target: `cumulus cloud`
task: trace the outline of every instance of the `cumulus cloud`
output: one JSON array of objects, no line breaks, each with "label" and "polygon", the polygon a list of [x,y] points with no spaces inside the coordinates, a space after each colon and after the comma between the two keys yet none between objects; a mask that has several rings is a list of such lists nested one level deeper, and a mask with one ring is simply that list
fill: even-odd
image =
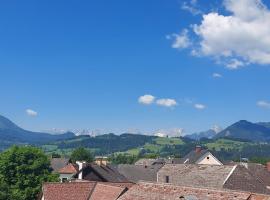
[{"label": "cumulus cloud", "polygon": [[35,111],[31,109],[26,109],[26,114],[29,116],[34,117],[38,115],[39,114]]},{"label": "cumulus cloud", "polygon": [[222,78],[222,75],[218,73],[213,73],[212,76],[214,78]]},{"label": "cumulus cloud", "polygon": [[194,104],[194,108],[199,110],[203,110],[206,109],[206,106],[202,104]]},{"label": "cumulus cloud", "polygon": [[[237,69],[246,65],[252,64],[265,65],[270,64],[270,10],[265,6],[261,0],[224,0],[224,8],[230,13],[227,15],[216,12],[210,12],[202,16],[202,21],[198,24],[192,25],[192,30],[196,38],[196,42],[191,46],[192,55],[212,57],[214,59],[219,63],[223,63],[230,69]],[[177,37],[175,37],[175,41],[173,46],[177,46]],[[190,38],[185,40],[190,41]],[[178,47],[183,49],[183,46]],[[182,33],[178,36],[181,37]]]},{"label": "cumulus cloud", "polygon": [[147,95],[140,96],[138,100],[138,102],[145,105],[149,105],[153,103],[154,103],[155,97],[151,95],[147,94]]},{"label": "cumulus cloud", "polygon": [[157,105],[162,106],[169,107],[173,107],[177,105],[177,104],[176,100],[172,99],[158,99],[156,102]]},{"label": "cumulus cloud", "polygon": [[172,45],[172,48],[181,49],[187,48],[191,46],[192,44],[188,36],[188,31],[189,30],[185,29],[179,34],[175,34],[169,35],[168,34],[167,39],[173,39],[174,41]]},{"label": "cumulus cloud", "polygon": [[257,102],[257,106],[264,108],[270,109],[270,102],[262,100]]}]

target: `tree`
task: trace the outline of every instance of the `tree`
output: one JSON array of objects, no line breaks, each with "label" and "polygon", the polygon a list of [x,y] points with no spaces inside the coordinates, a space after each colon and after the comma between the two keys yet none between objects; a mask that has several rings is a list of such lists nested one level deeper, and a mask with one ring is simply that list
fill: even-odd
[{"label": "tree", "polygon": [[14,146],[0,154],[0,199],[13,200],[29,200],[36,199],[38,194],[41,189],[42,183],[47,182],[58,181],[58,176],[55,174],[51,174],[50,163],[48,158],[40,149],[33,147],[22,147]]},{"label": "tree", "polygon": [[91,152],[86,149],[82,147],[80,147],[76,149],[72,152],[71,156],[71,160],[74,164],[77,161],[85,161],[91,163],[89,162],[93,162],[94,158]]}]

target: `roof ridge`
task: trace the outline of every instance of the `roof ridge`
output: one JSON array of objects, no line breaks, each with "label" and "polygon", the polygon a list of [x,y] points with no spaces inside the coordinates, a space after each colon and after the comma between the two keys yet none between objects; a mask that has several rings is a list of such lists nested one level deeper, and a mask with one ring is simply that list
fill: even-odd
[{"label": "roof ridge", "polygon": [[96,187],[97,183],[96,181],[95,184],[90,193],[89,194],[88,198],[87,199],[87,200],[91,200],[90,199]]}]

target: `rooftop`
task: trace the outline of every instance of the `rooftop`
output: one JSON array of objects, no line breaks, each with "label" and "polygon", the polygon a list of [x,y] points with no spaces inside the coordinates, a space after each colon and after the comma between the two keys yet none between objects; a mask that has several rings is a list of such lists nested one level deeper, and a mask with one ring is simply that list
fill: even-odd
[{"label": "rooftop", "polygon": [[189,187],[178,186],[167,184],[148,183],[140,182],[125,193],[118,200],[169,200],[167,199],[174,200],[184,199],[189,200],[229,200],[269,200],[270,196],[254,194],[249,193],[245,192],[229,191],[224,190],[204,189]]},{"label": "rooftop", "polygon": [[215,165],[204,165],[184,164],[166,164],[159,170],[158,175],[158,182],[162,182],[163,176],[169,176],[170,178],[170,183],[173,183],[177,185],[189,186],[193,187],[216,188],[223,188],[223,185],[231,172],[233,171],[234,167],[235,166]]}]

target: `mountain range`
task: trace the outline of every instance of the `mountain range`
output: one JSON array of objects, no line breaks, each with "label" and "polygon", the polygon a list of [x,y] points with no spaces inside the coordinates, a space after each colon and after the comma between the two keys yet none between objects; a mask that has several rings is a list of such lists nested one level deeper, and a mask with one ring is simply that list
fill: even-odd
[{"label": "mountain range", "polygon": [[195,140],[199,140],[203,138],[212,139],[217,133],[215,130],[211,129],[209,129],[209,130],[197,133],[189,134],[191,135],[186,135],[185,137]]},{"label": "mountain range", "polygon": [[[216,140],[216,139],[225,138],[247,140],[253,142],[270,142],[270,123],[266,122],[253,123],[245,120],[242,120],[229,126],[223,130],[219,132],[215,129],[211,129],[207,131],[193,134],[185,136],[193,140],[199,140],[205,138]],[[16,144],[30,144],[39,145],[57,141],[62,141],[73,138],[78,137],[72,132],[68,132],[61,134],[51,134],[43,132],[34,132],[22,129],[11,121],[3,116],[0,115],[0,150],[11,145]],[[147,137],[152,137],[150,136],[144,136]]]},{"label": "mountain range", "polygon": [[0,139],[1,143],[6,142],[14,144],[20,143],[33,144],[41,144],[50,142],[58,140],[63,140],[75,137],[74,133],[69,132],[62,134],[57,135],[53,135],[48,133],[36,132],[25,130],[21,128],[8,119],[3,116],[0,115]]}]

